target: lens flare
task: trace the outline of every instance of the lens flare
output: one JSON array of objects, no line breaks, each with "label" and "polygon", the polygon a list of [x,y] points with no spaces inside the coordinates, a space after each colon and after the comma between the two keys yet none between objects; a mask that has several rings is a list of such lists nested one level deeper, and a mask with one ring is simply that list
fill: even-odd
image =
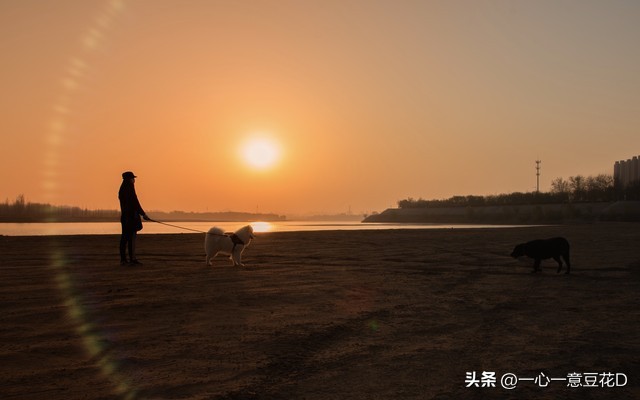
[{"label": "lens flare", "polygon": [[[81,38],[81,56],[70,57],[65,75],[60,78],[60,95],[52,107],[53,115],[46,127],[45,136],[46,151],[43,160],[43,174],[42,185],[46,198],[55,204],[59,187],[59,172],[61,165],[60,151],[65,142],[65,137],[68,133],[68,121],[73,112],[72,98],[83,85],[83,79],[88,69],[89,54],[97,49],[105,39],[108,30],[112,25],[113,20],[125,10],[124,0],[111,0]],[[130,378],[120,372],[117,360],[111,354],[104,343],[108,343],[97,325],[91,322],[91,313],[84,307],[86,303],[74,284],[74,275],[67,267],[69,263],[64,250],[55,241],[55,237],[52,237],[52,250],[49,257],[49,266],[58,290],[63,298],[67,316],[73,322],[76,333],[81,339],[85,351],[99,369],[102,375],[112,383],[114,394],[124,399],[135,399],[139,396]],[[49,234],[55,235],[56,231]]]}]

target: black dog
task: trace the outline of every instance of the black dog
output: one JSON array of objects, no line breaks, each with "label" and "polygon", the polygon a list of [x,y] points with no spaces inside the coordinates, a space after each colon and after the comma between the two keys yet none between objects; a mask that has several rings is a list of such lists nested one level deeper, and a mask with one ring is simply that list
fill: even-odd
[{"label": "black dog", "polygon": [[544,240],[535,240],[517,245],[511,254],[512,257],[517,258],[522,256],[526,256],[535,259],[533,273],[540,271],[540,266],[541,260],[551,258],[558,262],[559,266],[557,272],[559,273],[562,268],[562,262],[561,257],[563,258],[567,266],[566,274],[570,274],[570,246],[568,241],[562,237],[553,238]]}]

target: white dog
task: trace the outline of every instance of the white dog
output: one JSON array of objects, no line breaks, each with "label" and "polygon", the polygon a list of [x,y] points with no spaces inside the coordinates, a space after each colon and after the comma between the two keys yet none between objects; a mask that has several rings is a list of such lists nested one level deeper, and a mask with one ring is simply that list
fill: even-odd
[{"label": "white dog", "polygon": [[245,266],[241,262],[241,256],[244,249],[249,245],[250,241],[255,238],[251,224],[241,228],[234,233],[224,233],[222,229],[215,227],[211,228],[206,235],[205,242],[206,261],[207,265],[213,265],[213,258],[220,253],[229,255],[232,261],[234,266]]}]

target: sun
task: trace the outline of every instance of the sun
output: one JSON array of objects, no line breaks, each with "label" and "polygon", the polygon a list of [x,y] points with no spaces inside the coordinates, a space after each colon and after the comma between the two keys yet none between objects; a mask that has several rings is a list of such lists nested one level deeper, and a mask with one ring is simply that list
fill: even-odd
[{"label": "sun", "polygon": [[265,170],[274,166],[280,160],[280,148],[277,142],[271,139],[263,137],[255,137],[247,140],[241,145],[241,155],[243,160],[252,168],[260,170]]}]

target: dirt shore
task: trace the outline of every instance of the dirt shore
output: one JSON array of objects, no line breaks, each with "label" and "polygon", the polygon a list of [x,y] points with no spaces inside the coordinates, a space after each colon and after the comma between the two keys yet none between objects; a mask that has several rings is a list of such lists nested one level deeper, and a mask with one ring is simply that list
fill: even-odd
[{"label": "dirt shore", "polygon": [[[261,233],[244,253],[245,268],[232,267],[225,258],[217,258],[215,267],[205,267],[202,234],[140,235],[137,247],[143,266],[119,266],[116,236],[0,237],[0,399],[526,399],[640,399],[640,224],[606,223],[526,228]],[[546,260],[541,274],[531,274],[532,260],[514,260],[508,255],[518,242],[561,235],[568,238],[572,246],[572,274],[556,274],[556,262]],[[503,389],[500,379],[510,372],[520,379],[514,389]],[[597,374],[597,384],[588,387],[593,374]],[[494,372],[495,388],[489,375]]]}]

